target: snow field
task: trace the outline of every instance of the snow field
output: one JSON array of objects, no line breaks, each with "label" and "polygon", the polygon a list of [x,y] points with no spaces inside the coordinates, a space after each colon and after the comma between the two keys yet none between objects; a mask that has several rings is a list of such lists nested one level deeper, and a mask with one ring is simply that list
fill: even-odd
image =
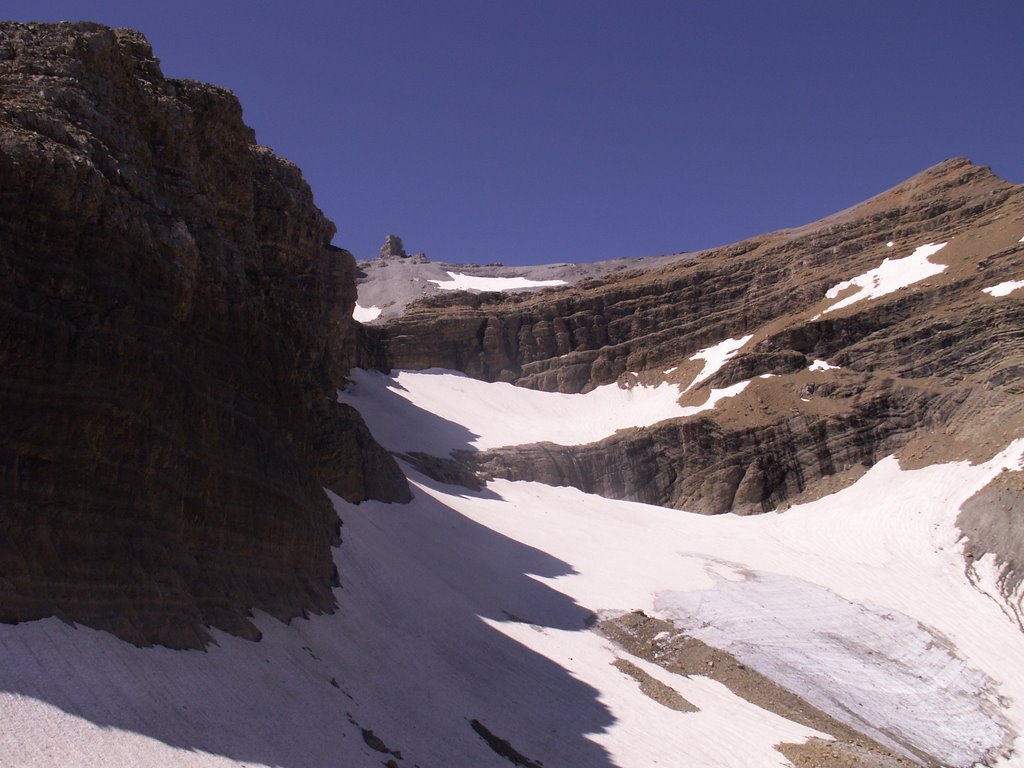
[{"label": "snow field", "polygon": [[1000,752],[1024,724],[1024,638],[993,600],[994,584],[982,595],[964,576],[954,521],[958,506],[1003,468],[1017,466],[1024,441],[1019,441],[993,461],[974,467],[959,462],[903,473],[893,459],[884,460],[850,488],[818,502],[755,518],[693,516],[654,507],[600,499],[570,489],[494,480],[488,487],[498,500],[446,498],[446,504],[512,538],[552,554],[572,565],[574,573],[543,581],[593,609],[641,609],[693,630],[695,635],[726,650],[857,728],[872,723],[954,765],[968,764],[988,750]]},{"label": "snow field", "polygon": [[[792,722],[749,703],[718,682],[703,676],[686,677],[672,674],[657,665],[618,651],[606,640],[593,632],[570,632],[515,623],[488,620],[488,624],[505,635],[555,661],[574,676],[594,686],[613,717],[613,724],[604,732],[590,735],[592,740],[606,749],[613,763],[620,766],[682,765],[706,768],[746,768],[753,766],[785,768],[790,763],[773,747],[780,742],[801,743],[812,737],[830,738],[825,734]],[[611,665],[618,658],[626,658],[641,670],[678,693],[697,708],[698,712],[681,712],[670,709],[641,693],[637,682]]]},{"label": "snow field", "polygon": [[824,313],[835,311],[859,301],[877,298],[891,293],[942,272],[946,269],[946,265],[932,263],[928,259],[944,247],[947,243],[931,243],[920,246],[910,255],[901,259],[893,259],[885,258],[880,266],[861,275],[841,282],[826,291],[826,298],[835,299],[842,291],[855,286],[857,291],[825,309]]},{"label": "snow field", "polygon": [[363,323],[373,321],[381,315],[382,309],[376,306],[362,307],[357,301],[353,311],[353,318],[357,321]]},{"label": "snow field", "polygon": [[809,371],[814,372],[833,370],[839,370],[841,366],[832,365],[825,361],[816,359],[808,368]]},{"label": "snow field", "polygon": [[[968,765],[991,756],[997,766],[1022,765],[1024,721],[1024,636],[1005,612],[988,557],[973,566],[974,585],[966,576],[955,520],[960,505],[1001,471],[1020,470],[1024,439],[982,465],[959,462],[907,471],[885,458],[846,490],[778,514],[707,517],[526,482],[493,481],[480,493],[438,483],[407,469],[416,496],[408,506],[331,499],[345,523],[336,559],[342,581],[336,614],[283,623],[257,615],[264,640],[256,644],[215,632],[216,643],[204,653],[135,648],[101,632],[67,626],[54,619],[0,628],[0,763],[28,766],[270,765],[301,768],[378,766],[388,757],[367,747],[359,729],[370,728],[408,764],[507,767],[468,725],[475,718],[530,759],[576,768],[648,768],[652,765],[772,767],[787,765],[774,744],[803,741],[817,733],[754,706],[708,678],[677,676],[625,653],[586,627],[591,613],[645,610],[723,649],[834,715],[887,741],[920,747],[947,765]],[[561,396],[484,383],[448,372],[400,372],[392,377],[353,370],[354,386],[341,397],[359,409],[385,447],[398,451],[494,446],[562,437],[591,440],[592,421],[608,417],[596,432],[680,413],[678,386],[597,389],[588,395]],[[644,695],[635,681],[611,665],[622,656],[700,708],[691,714],[670,710]],[[706,368],[731,353],[725,342],[705,351]]]}]

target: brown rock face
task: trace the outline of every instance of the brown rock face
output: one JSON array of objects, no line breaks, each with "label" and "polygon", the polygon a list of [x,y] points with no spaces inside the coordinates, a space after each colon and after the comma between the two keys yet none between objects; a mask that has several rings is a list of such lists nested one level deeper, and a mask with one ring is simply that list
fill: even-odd
[{"label": "brown rock face", "polygon": [[[532,445],[459,455],[464,467],[486,475],[570,485],[604,495],[704,512],[760,512],[829,486],[896,450],[909,462],[986,458],[1024,432],[1024,292],[994,299],[981,289],[1024,277],[1024,191],[966,160],[949,160],[848,211],[800,229],[779,232],[699,254],[661,269],[620,273],[537,294],[462,294],[431,297],[409,307],[403,316],[371,331],[377,341],[363,361],[382,369],[448,367],[478,378],[551,391],[584,392],[603,384],[690,380],[700,367],[688,358],[723,339],[752,335],[751,341],[715,375],[686,395],[688,405],[699,405],[711,389],[751,380],[746,390],[705,413],[637,430],[625,430],[599,443],[582,446]],[[945,272],[890,294],[828,313],[826,291],[840,282],[878,267],[885,258],[901,259],[928,242],[948,243],[931,261],[947,265]],[[815,373],[806,370],[815,359],[829,360],[841,370]],[[435,473],[457,477],[456,469],[436,464]]]},{"label": "brown rock face", "polygon": [[402,258],[407,258],[408,254],[406,252],[401,238],[395,235],[391,234],[385,240],[379,251],[379,258],[383,259]]},{"label": "brown rock face", "polygon": [[350,254],[328,246],[335,227],[319,212],[298,169],[257,144],[232,93],[214,86],[164,79],[146,40],[138,33],[86,24],[34,25],[0,23],[0,438],[0,621],[11,622],[53,615],[110,630],[134,642],[196,647],[206,641],[202,624],[255,637],[247,618],[256,608],[282,619],[334,607],[331,545],[338,541],[338,521],[321,488],[325,483],[350,500],[408,498],[405,480],[353,411],[334,402],[334,387],[356,356],[354,264]]}]

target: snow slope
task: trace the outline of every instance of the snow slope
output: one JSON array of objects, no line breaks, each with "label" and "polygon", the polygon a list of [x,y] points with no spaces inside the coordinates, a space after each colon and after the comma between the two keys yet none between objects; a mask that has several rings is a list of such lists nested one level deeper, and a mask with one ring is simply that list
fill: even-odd
[{"label": "snow slope", "polygon": [[[966,577],[954,523],[958,506],[1000,472],[1019,469],[1024,443],[1019,440],[986,464],[951,463],[908,472],[886,458],[846,490],[778,514],[706,517],[531,483],[492,480],[481,493],[441,484],[408,470],[416,498],[409,505],[333,501],[346,525],[336,557],[341,579],[338,613],[283,624],[259,615],[263,640],[256,644],[217,633],[206,653],[134,648],[106,634],[47,620],[0,628],[0,765],[378,766],[390,759],[398,765],[509,766],[481,737],[481,727],[533,762],[589,768],[665,765],[750,768],[788,765],[776,745],[827,736],[749,703],[710,678],[674,675],[621,649],[589,628],[594,617],[641,609],[720,647],[840,718],[907,752],[923,751],[946,765],[1022,765],[1024,721],[1024,636],[1003,611],[990,568],[976,566],[977,586]],[[562,435],[584,440],[581,414],[608,411],[656,416],[678,407],[676,386],[551,397],[436,371],[390,377],[354,371],[356,386],[344,397],[363,412],[374,431],[394,450],[498,445]],[[613,662],[624,658],[698,708],[695,713],[671,709],[650,697]]]},{"label": "snow slope", "polygon": [[982,291],[994,297],[1004,297],[1017,290],[1024,288],[1024,280],[1006,281],[990,287],[983,288]]}]

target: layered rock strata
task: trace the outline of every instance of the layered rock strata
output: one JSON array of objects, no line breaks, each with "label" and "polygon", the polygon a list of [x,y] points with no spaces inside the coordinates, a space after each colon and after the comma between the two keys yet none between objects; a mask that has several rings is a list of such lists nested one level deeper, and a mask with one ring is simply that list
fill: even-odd
[{"label": "layered rock strata", "polygon": [[[687,384],[701,367],[692,355],[727,338],[752,337],[729,362],[683,397],[689,405],[699,404],[711,390],[750,380],[747,390],[702,414],[639,430],[625,430],[601,442],[582,446],[531,445],[458,456],[462,466],[481,475],[572,485],[599,494],[710,513],[763,511],[824,488],[823,479],[853,476],[883,456],[902,448],[907,461],[986,458],[1024,430],[1021,375],[1024,370],[1024,308],[1019,293],[996,299],[981,289],[1024,276],[1024,191],[959,158],[941,164],[859,206],[804,228],[779,232],[699,254],[662,269],[611,275],[534,295],[463,294],[432,297],[411,306],[401,318],[369,331],[374,342],[364,362],[382,369],[448,367],[482,379],[570,393],[617,381],[624,387],[667,380]],[[901,258],[927,242],[948,244],[931,259],[946,270],[887,295],[834,310],[826,292],[840,282]],[[818,358],[840,368],[811,374],[807,369]],[[446,477],[459,476],[454,468],[420,461]]]},{"label": "layered rock strata", "polygon": [[52,615],[112,631],[133,642],[195,647],[206,641],[205,625],[256,638],[248,617],[255,608],[282,619],[334,607],[331,546],[338,541],[338,521],[321,487],[327,484],[349,500],[408,498],[408,488],[392,459],[373,441],[357,413],[334,402],[333,391],[356,357],[355,266],[350,254],[328,246],[335,227],[319,212],[298,169],[256,142],[232,93],[214,86],[164,78],[147,41],[138,33],[87,24],[36,25],[0,24],[0,457],[0,621],[10,622]]}]

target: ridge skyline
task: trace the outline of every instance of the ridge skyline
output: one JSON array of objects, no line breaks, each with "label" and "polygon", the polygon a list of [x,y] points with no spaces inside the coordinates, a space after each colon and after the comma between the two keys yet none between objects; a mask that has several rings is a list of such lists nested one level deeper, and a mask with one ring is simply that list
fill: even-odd
[{"label": "ridge skyline", "polygon": [[172,7],[16,0],[4,7],[12,20],[84,19],[141,30],[159,52],[165,75],[215,83],[236,92],[259,141],[303,168],[318,204],[339,229],[334,242],[362,260],[372,258],[387,233],[401,234],[408,249],[447,263],[545,264],[699,251],[778,229],[798,227],[848,207],[950,157],[965,156],[1017,184],[1024,179],[1017,139],[1024,116],[1013,74],[1024,69],[1024,55],[1013,36],[1024,16],[1018,5],[1003,1],[978,9],[872,3],[845,10],[795,2],[763,9],[731,5],[704,7],[645,2],[627,12],[612,3],[590,4],[585,15],[571,4],[553,8],[533,2],[506,9],[450,0],[427,8],[372,3],[308,4],[299,10],[256,7],[241,16],[226,4],[185,2]]}]

